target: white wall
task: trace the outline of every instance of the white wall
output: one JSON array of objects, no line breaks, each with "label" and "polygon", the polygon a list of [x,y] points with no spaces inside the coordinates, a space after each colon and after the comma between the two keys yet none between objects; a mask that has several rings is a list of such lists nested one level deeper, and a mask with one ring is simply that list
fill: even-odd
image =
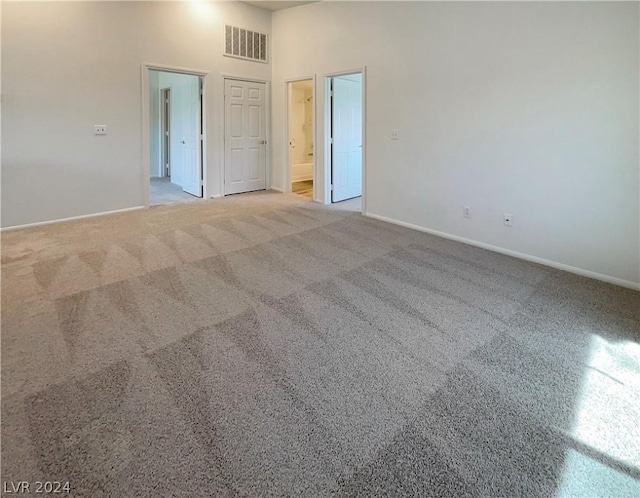
[{"label": "white wall", "polygon": [[[224,22],[271,33],[271,12],[238,2],[221,2],[212,4],[159,2],[2,2],[2,227],[11,226],[89,214],[143,205],[149,179],[143,174],[142,149],[150,146],[142,143],[142,105],[141,66],[143,62],[210,71],[206,79],[207,167],[205,174],[208,196],[222,193],[221,183],[223,116],[223,74],[263,80],[270,80],[271,65],[223,57],[223,26]],[[107,124],[108,136],[93,136],[93,124]]]},{"label": "white wall", "polygon": [[149,71],[149,99],[150,121],[150,152],[149,156],[150,160],[150,177],[160,177],[164,176],[162,169],[161,138],[161,106],[160,83],[159,81],[160,73],[155,71]]},{"label": "white wall", "polygon": [[[366,67],[366,212],[631,282],[640,282],[639,117],[639,3],[527,2],[322,2],[276,12],[273,17],[273,182],[279,188],[284,180],[284,80],[316,73],[318,80],[316,110],[324,111],[324,74]],[[317,164],[324,165],[324,123],[321,111],[318,116]],[[503,227],[502,214],[513,213],[514,227]],[[471,205],[472,219],[462,217],[463,205]],[[390,141],[390,130],[400,130],[400,141]]]}]

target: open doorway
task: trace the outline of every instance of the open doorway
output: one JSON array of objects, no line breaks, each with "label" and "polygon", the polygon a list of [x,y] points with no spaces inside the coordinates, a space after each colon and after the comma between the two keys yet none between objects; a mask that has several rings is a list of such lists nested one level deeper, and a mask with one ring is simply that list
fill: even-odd
[{"label": "open doorway", "polygon": [[329,141],[328,139],[329,157],[330,199],[331,203],[346,202],[351,205],[357,210],[361,210],[361,199],[363,187],[363,158],[362,154],[363,138],[363,80],[361,71],[350,74],[344,74],[327,77],[327,84],[329,100],[327,108],[328,112]]},{"label": "open doorway", "polygon": [[156,205],[197,200],[203,198],[203,160],[202,77],[197,75],[155,70],[149,70],[149,101],[150,181],[150,205]]},{"label": "open doorway", "polygon": [[292,192],[314,200],[314,150],[315,124],[314,83],[313,78],[287,82],[288,107],[288,162],[289,180]]}]

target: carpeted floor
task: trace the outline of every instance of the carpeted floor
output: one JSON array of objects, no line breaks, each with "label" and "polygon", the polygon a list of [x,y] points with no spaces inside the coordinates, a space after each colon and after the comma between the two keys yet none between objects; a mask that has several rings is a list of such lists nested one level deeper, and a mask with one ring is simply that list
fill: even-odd
[{"label": "carpeted floor", "polygon": [[2,466],[4,486],[21,481],[69,481],[73,497],[337,496],[640,497],[640,293],[631,291],[366,218],[357,213],[306,202],[295,194],[258,193],[193,204],[182,204],[2,234]]}]

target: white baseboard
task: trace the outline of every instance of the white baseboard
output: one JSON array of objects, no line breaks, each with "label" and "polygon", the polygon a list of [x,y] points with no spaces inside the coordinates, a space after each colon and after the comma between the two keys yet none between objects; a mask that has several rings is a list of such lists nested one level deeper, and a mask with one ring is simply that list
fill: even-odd
[{"label": "white baseboard", "polygon": [[640,291],[640,283],[634,282],[591,271],[556,262],[524,253],[496,246],[435,230],[370,213],[363,213],[364,216],[423,232],[440,237],[452,240],[488,250],[520,259],[536,263],[582,276],[602,281],[623,287]]},{"label": "white baseboard", "polygon": [[277,187],[272,186],[267,189],[270,190],[276,191],[281,193],[285,193],[284,189]]},{"label": "white baseboard", "polygon": [[224,196],[224,194],[218,194],[210,196],[211,199],[216,199],[225,197]]},{"label": "white baseboard", "polygon": [[0,228],[0,231],[3,232],[48,225],[61,223],[71,221],[86,219],[127,212],[145,209],[145,206],[135,206],[137,207],[126,208],[122,209],[90,214],[58,219],[46,221]]}]

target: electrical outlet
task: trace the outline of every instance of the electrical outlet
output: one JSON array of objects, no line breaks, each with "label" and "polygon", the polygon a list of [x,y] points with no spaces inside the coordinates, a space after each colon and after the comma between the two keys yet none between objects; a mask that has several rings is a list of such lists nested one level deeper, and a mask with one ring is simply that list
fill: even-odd
[{"label": "electrical outlet", "polygon": [[511,214],[505,213],[503,215],[503,224],[508,227],[512,227],[513,225],[513,217]]},{"label": "electrical outlet", "polygon": [[106,135],[107,133],[107,126],[105,125],[94,125],[94,135]]},{"label": "electrical outlet", "polygon": [[463,209],[463,216],[466,218],[471,218],[471,210],[470,206],[464,206]]},{"label": "electrical outlet", "polygon": [[391,130],[391,140],[399,140],[399,131],[400,130],[395,129]]}]

